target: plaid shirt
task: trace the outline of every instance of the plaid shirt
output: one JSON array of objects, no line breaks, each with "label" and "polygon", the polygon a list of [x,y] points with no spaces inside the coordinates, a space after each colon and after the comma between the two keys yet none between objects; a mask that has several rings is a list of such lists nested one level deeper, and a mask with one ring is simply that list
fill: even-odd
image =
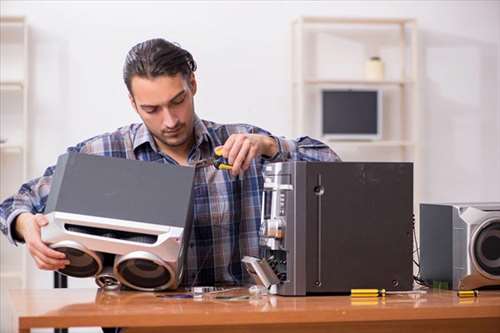
[{"label": "plaid shirt", "polygon": [[[263,183],[262,170],[265,163],[290,160],[315,161],[340,161],[339,157],[325,144],[307,137],[291,140],[275,137],[265,130],[250,125],[240,124],[222,125],[195,118],[195,142],[187,159],[190,164],[213,155],[214,148],[223,144],[232,133],[253,133],[273,136],[280,147],[277,155],[267,159],[262,157],[254,160],[242,177],[233,177],[229,172],[217,170],[213,168],[196,168],[193,191],[194,208],[193,215],[193,227],[187,253],[187,260],[184,273],[183,285],[188,286],[195,284],[208,285],[241,283],[248,278],[240,260],[244,256],[259,256],[258,233],[260,222]],[[68,149],[75,152],[172,164],[178,164],[175,160],[159,151],[150,133],[143,124],[133,124],[119,129],[114,132],[94,137]],[[0,204],[0,230],[16,245],[13,235],[13,221],[22,212],[40,213],[44,212],[55,166],[48,167],[43,176],[23,184],[17,194],[8,198]]]}]

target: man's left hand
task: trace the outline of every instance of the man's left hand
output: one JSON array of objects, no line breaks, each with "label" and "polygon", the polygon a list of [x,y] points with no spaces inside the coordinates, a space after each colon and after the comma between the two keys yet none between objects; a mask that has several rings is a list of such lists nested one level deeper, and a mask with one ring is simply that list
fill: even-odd
[{"label": "man's left hand", "polygon": [[262,155],[270,157],[274,156],[278,151],[277,142],[271,137],[266,135],[242,133],[240,134],[232,134],[225,143],[222,150],[223,157],[227,158],[229,163],[232,164],[232,168],[231,172],[233,176],[242,175],[249,167],[253,159]]}]

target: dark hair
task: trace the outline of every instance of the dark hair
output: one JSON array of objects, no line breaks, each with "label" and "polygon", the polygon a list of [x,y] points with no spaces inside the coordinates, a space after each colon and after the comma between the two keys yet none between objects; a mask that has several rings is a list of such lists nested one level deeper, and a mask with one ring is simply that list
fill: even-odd
[{"label": "dark hair", "polygon": [[184,77],[187,77],[196,70],[197,66],[191,54],[186,50],[175,44],[160,38],[143,41],[136,45],[128,52],[123,70],[123,78],[130,94],[132,94],[131,83],[133,76],[137,76],[145,78],[153,78],[164,75],[174,76],[178,73],[182,73]]}]

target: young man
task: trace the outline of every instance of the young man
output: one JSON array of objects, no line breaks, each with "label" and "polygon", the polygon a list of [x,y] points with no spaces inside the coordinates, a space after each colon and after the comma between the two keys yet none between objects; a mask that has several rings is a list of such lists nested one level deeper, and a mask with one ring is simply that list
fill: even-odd
[{"label": "young man", "polygon": [[[194,200],[193,225],[183,280],[184,285],[202,284],[206,285],[240,283],[245,276],[240,260],[244,255],[258,256],[258,230],[260,222],[261,198],[263,185],[262,170],[265,163],[290,160],[309,160],[340,161],[339,157],[326,145],[307,137],[291,140],[276,137],[264,130],[254,126],[241,124],[223,125],[199,119],[194,112],[194,96],[197,90],[195,75],[196,63],[189,52],[163,39],[152,39],[134,46],[128,53],[123,72],[131,104],[144,123],[125,126],[113,132],[94,137],[68,149],[75,152],[182,165],[195,165],[197,161],[211,157],[216,147],[223,146],[223,154],[233,166],[231,172],[208,167],[196,169],[193,192]],[[38,268],[48,270],[59,270],[69,263],[63,254],[50,248],[40,240],[40,228],[49,223],[43,214],[55,167],[51,166],[45,171],[44,175],[23,185],[17,193],[0,204],[1,230],[15,245],[17,241],[24,241]]]}]

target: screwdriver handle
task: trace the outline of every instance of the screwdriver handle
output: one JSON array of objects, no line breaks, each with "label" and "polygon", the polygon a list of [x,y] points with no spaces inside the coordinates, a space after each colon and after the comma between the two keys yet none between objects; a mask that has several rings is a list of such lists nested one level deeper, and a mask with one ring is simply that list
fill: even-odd
[{"label": "screwdriver handle", "polygon": [[215,156],[222,156],[223,154],[223,146],[218,146],[220,147],[216,147],[214,151],[215,152]]},{"label": "screwdriver handle", "polygon": [[479,294],[478,290],[460,290],[458,291],[457,292],[457,296],[461,297],[477,297]]},{"label": "screwdriver handle", "polygon": [[214,152],[216,157],[213,160],[213,165],[219,170],[230,170],[232,169],[232,165],[228,163],[227,159],[222,156],[222,152],[223,146],[218,146],[220,147],[215,148]]},{"label": "screwdriver handle", "polygon": [[354,297],[382,297],[386,295],[386,290],[384,289],[351,289],[351,296]]}]

